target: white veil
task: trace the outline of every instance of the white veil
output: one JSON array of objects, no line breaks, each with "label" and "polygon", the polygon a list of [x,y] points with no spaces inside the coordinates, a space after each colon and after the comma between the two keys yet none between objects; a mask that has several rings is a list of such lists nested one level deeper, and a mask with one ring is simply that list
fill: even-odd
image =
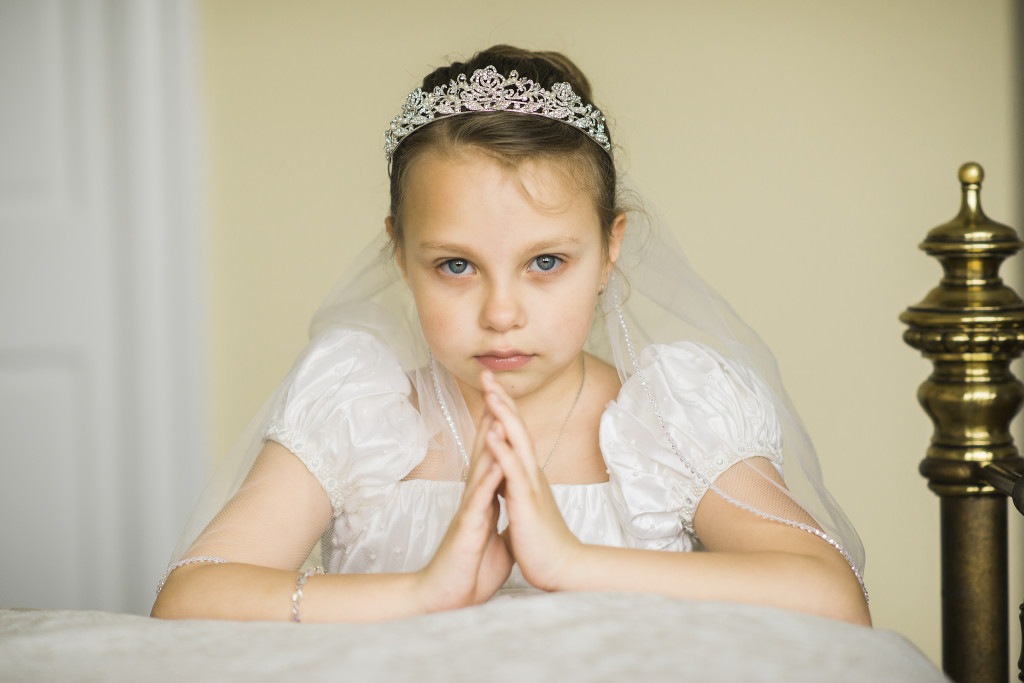
[{"label": "white veil", "polygon": [[[623,383],[636,375],[645,389],[650,416],[659,423],[662,441],[696,480],[735,504],[763,517],[805,530],[826,540],[844,556],[860,581],[864,560],[863,546],[851,524],[825,487],[815,451],[781,383],[774,357],[754,331],[740,319],[728,304],[698,276],[667,230],[658,231],[648,212],[630,211],[622,251],[606,293],[600,298],[586,350],[616,366]],[[457,481],[463,474],[463,457],[458,441],[472,443],[475,430],[453,378],[442,366],[433,364],[420,330],[412,298],[393,260],[387,237],[382,233],[363,250],[314,315],[310,328],[311,342],[300,355],[292,371],[251,422],[222,464],[199,502],[171,558],[171,563],[196,555],[190,549],[208,523],[236,493],[262,447],[270,416],[285,398],[291,378],[320,335],[337,327],[367,330],[394,349],[411,384],[431,442],[425,460],[412,472],[412,477]],[[640,369],[638,353],[651,343],[668,344],[684,340],[699,342],[760,377],[767,398],[781,427],[784,489],[753,467],[763,485],[733,490],[716,479],[720,471],[709,471],[703,461],[691,457],[675,440]],[[319,549],[314,547],[306,564],[319,564]],[[748,466],[742,458],[735,466]]]}]

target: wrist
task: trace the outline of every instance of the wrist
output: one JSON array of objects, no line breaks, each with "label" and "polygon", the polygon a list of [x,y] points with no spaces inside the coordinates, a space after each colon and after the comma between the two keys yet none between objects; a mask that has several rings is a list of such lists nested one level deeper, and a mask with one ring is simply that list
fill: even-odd
[{"label": "wrist", "polygon": [[409,604],[414,606],[416,614],[428,614],[441,611],[435,603],[436,592],[429,589],[430,581],[429,573],[430,564],[415,572],[407,574],[409,579],[407,588],[409,600]]},{"label": "wrist", "polygon": [[322,575],[325,573],[322,567],[318,566],[299,573],[292,596],[291,613],[291,621],[298,624],[302,621],[300,608],[302,599],[304,596],[304,587],[310,577],[318,575]]},{"label": "wrist", "polygon": [[592,547],[573,538],[573,542],[566,545],[560,564],[559,571],[556,572],[554,585],[547,590],[553,591],[561,591],[580,590],[585,588],[585,579],[587,567],[591,566],[589,558]]}]

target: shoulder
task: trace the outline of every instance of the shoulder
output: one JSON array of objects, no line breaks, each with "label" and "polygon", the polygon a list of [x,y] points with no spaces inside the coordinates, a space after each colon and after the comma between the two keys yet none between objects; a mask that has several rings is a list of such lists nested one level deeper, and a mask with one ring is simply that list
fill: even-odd
[{"label": "shoulder", "polygon": [[659,400],[690,405],[714,403],[706,408],[716,407],[723,410],[752,408],[755,404],[767,404],[759,407],[770,408],[773,404],[773,392],[760,376],[744,364],[704,344],[690,341],[681,341],[673,344],[653,344],[645,348],[638,357],[639,366],[621,388],[616,402],[638,407],[642,403],[649,404]]},{"label": "shoulder", "polygon": [[264,438],[278,442],[299,458],[324,487],[336,512],[353,487],[397,481],[419,462],[426,450],[427,436],[419,414],[409,400],[411,385],[394,350],[371,334],[359,330],[332,328],[322,332],[311,342],[283,386],[264,433]]},{"label": "shoulder", "polygon": [[769,386],[752,369],[701,343],[681,342],[669,345],[652,345],[644,349],[638,360],[638,367],[622,387],[616,400],[608,404],[601,421],[600,443],[613,483],[622,493],[630,519],[628,525],[642,539],[668,538],[681,531],[693,534],[693,514],[706,489],[722,472],[741,460],[760,454],[782,468],[782,434],[775,408],[775,397]]},{"label": "shoulder", "polygon": [[331,385],[357,393],[374,388],[397,391],[408,395],[411,389],[398,357],[392,348],[373,335],[365,331],[335,327],[326,329],[312,339],[293,369],[291,380],[292,388],[305,388],[310,384]]}]

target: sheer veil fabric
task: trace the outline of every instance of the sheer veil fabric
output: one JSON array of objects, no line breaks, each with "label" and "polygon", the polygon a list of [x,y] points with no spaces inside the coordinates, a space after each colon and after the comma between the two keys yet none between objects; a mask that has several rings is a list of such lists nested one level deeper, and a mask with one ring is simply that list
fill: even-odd
[{"label": "sheer veil fabric", "polygon": [[[623,385],[633,384],[641,400],[616,406],[615,419],[633,420],[657,447],[657,454],[638,454],[653,459],[653,470],[683,470],[703,489],[713,490],[732,503],[762,517],[815,534],[837,548],[860,579],[865,555],[854,528],[824,485],[817,455],[782,385],[774,357],[754,331],[699,277],[675,241],[646,210],[629,211],[623,249],[606,292],[600,298],[585,350],[616,366]],[[440,364],[434,363],[421,333],[412,297],[393,259],[388,239],[382,232],[357,257],[312,318],[309,343],[289,374],[248,426],[221,464],[195,509],[172,556],[171,563],[202,554],[202,530],[237,493],[263,445],[272,415],[283,405],[294,374],[322,336],[340,328],[366,331],[393,349],[411,386],[411,395],[425,426],[426,456],[407,477],[459,482],[465,467],[458,441],[471,445],[476,431],[453,377]],[[737,401],[757,401],[777,421],[771,438],[730,451],[702,453],[691,447],[694,426],[674,424],[662,404],[667,391],[681,401],[700,401],[699,389],[648,369],[663,356],[696,348],[708,350],[694,356],[694,363],[710,363],[707,381],[717,381],[722,373],[752,389]],[[319,564],[320,548],[302,549],[275,566],[297,568],[304,563]],[[763,454],[781,471],[786,487],[779,486],[746,458]],[[755,477],[732,478],[719,476],[729,467],[746,467]],[[637,473],[610,466],[611,483]],[[721,430],[713,409],[709,410],[707,430]],[[638,528],[647,524],[646,514],[637,512],[633,521]],[[680,342],[700,344],[680,347]],[[699,502],[687,499],[692,508]]]}]

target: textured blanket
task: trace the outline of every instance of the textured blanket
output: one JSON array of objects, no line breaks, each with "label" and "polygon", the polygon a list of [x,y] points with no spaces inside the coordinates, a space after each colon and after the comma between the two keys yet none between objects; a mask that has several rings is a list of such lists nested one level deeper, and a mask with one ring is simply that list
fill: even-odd
[{"label": "textured blanket", "polygon": [[656,596],[621,593],[532,593],[502,596],[475,608],[376,624],[310,624],[156,620],[141,616],[100,612],[0,609],[0,680],[125,681],[237,680],[368,681],[678,681],[945,681],[944,676],[909,642],[894,632],[870,629],[782,610],[734,604],[685,601]]}]

